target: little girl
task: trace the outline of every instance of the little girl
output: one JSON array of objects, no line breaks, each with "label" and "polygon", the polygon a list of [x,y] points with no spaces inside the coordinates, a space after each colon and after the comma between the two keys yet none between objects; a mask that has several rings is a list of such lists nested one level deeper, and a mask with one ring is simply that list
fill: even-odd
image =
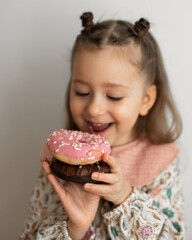
[{"label": "little girl", "polygon": [[112,155],[103,155],[103,160],[110,165],[111,173],[92,173],[92,179],[105,182],[103,184],[79,184],[62,181],[52,175],[46,155],[41,158],[43,169],[40,173],[31,198],[29,208],[29,213],[21,239],[45,239],[72,240],[89,239],[104,240],[111,239],[115,240],[130,239],[134,240],[143,239],[185,239],[185,225],[183,217],[183,199],[181,191],[180,176],[178,169],[178,149],[173,143],[179,136],[181,132],[181,122],[171,95],[166,74],[158,45],[149,31],[150,25],[148,21],[142,18],[133,25],[126,21],[105,21],[94,24],[92,13],[84,13],[81,17],[84,28],[77,38],[72,53],[72,69],[67,98],[68,120],[68,129],[77,130],[101,135],[109,141],[112,149]]}]

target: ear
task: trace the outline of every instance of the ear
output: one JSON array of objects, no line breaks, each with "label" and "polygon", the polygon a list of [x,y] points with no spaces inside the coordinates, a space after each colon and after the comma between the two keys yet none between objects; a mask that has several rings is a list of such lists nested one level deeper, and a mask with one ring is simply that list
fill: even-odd
[{"label": "ear", "polygon": [[156,86],[154,85],[150,85],[147,89],[144,96],[142,105],[141,106],[140,112],[139,112],[141,116],[143,116],[147,115],[148,111],[151,109],[154,104],[156,100],[157,92]]}]

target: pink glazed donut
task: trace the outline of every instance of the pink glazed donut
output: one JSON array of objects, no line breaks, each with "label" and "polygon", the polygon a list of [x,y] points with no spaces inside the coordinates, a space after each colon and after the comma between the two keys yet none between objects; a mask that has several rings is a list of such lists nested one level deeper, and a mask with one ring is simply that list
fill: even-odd
[{"label": "pink glazed donut", "polygon": [[49,150],[54,157],[62,162],[73,165],[82,165],[93,164],[101,160],[103,153],[111,154],[111,149],[109,143],[102,137],[98,135],[86,133],[79,131],[75,131],[62,129],[53,132],[49,137],[47,141],[47,145]]},{"label": "pink glazed donut", "polygon": [[105,139],[98,135],[95,135],[78,131],[74,131],[61,129],[62,130],[54,131],[49,137],[47,143],[48,148],[53,157],[50,163],[50,167],[53,174],[58,177],[65,180],[81,184],[88,183],[103,183],[92,179],[92,173],[97,172],[110,173],[110,168],[107,163],[102,160],[102,155],[105,153],[110,154],[111,150],[109,143]]}]

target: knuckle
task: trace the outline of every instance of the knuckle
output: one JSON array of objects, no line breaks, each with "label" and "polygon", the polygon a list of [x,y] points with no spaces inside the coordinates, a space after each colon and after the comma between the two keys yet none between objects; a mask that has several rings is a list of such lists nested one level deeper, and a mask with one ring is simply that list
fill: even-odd
[{"label": "knuckle", "polygon": [[117,174],[121,174],[121,170],[122,171],[119,165],[117,166],[116,167],[116,172]]},{"label": "knuckle", "polygon": [[103,174],[100,174],[100,176],[99,180],[107,182],[111,181],[110,180],[111,176],[105,173],[101,173]]},{"label": "knuckle", "polygon": [[99,180],[103,180],[104,176],[104,173],[98,173],[97,179]]},{"label": "knuckle", "polygon": [[109,156],[111,157],[109,158],[111,163],[113,163],[113,165],[116,161],[114,157],[113,156]]},{"label": "knuckle", "polygon": [[106,158],[106,160],[108,163],[112,163],[114,158],[110,155]]},{"label": "knuckle", "polygon": [[116,175],[115,174],[114,181],[116,183],[118,183],[120,180],[120,176]]},{"label": "knuckle", "polygon": [[118,191],[118,186],[117,185],[113,185],[112,190],[112,194],[115,195]]}]

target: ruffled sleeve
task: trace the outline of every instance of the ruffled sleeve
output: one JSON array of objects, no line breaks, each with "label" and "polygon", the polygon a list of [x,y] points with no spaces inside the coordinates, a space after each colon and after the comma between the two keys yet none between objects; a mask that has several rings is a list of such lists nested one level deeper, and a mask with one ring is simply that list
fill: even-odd
[{"label": "ruffled sleeve", "polygon": [[157,176],[153,183],[142,188],[134,187],[132,192],[126,200],[120,205],[110,211],[103,212],[104,221],[108,227],[108,233],[111,239],[115,240],[116,239],[151,239],[161,239],[159,240],[168,239],[184,239],[185,235],[185,225],[183,215],[183,199],[181,191],[181,186],[179,173],[177,167],[177,160],[176,160]]},{"label": "ruffled sleeve", "polygon": [[67,217],[65,216],[60,217],[58,216],[51,216],[46,219],[43,220],[37,232],[37,240],[48,240],[52,239],[65,240],[72,240],[68,233],[67,228]]}]

